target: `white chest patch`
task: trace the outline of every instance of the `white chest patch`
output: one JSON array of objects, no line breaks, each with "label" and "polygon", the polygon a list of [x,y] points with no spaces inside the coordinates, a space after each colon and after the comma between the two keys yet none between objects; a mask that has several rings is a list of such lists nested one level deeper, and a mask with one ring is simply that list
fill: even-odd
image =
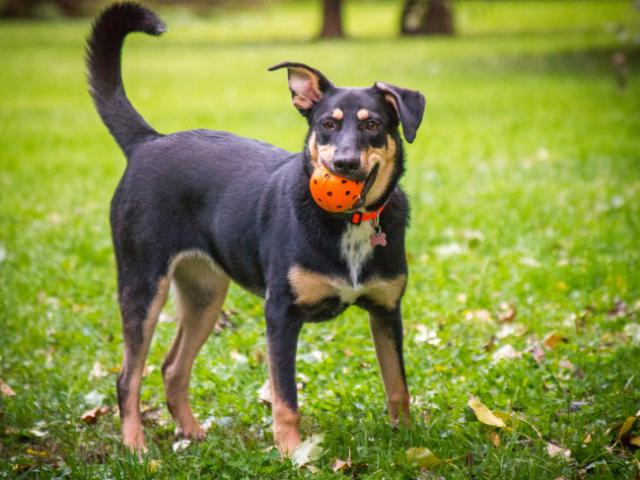
[{"label": "white chest patch", "polygon": [[373,247],[371,245],[371,236],[374,232],[374,228],[371,222],[364,222],[359,225],[348,225],[340,240],[340,248],[341,256],[347,264],[350,279],[354,288],[358,285],[359,276],[365,263],[369,260],[373,252]]}]

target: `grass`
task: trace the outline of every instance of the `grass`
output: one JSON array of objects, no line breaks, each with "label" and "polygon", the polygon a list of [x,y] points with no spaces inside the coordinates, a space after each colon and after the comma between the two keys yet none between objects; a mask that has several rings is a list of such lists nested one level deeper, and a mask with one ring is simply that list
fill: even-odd
[{"label": "grass", "polygon": [[[639,15],[627,1],[551,2],[458,2],[459,35],[455,38],[395,39],[396,3],[349,1],[346,14],[351,41],[314,42],[316,2],[268,6],[258,10],[197,17],[176,9],[165,13],[171,31],[160,40],[135,36],[125,48],[125,79],[130,98],[153,126],[164,132],[200,127],[221,128],[298,151],[304,134],[304,122],[289,103],[284,76],[265,72],[266,67],[285,59],[306,61],[342,85],[368,84],[377,79],[422,90],[429,101],[425,121],[415,143],[408,148],[408,173],[403,182],[414,209],[407,245],[411,275],[404,303],[407,367],[413,399],[414,428],[393,432],[385,419],[383,393],[364,314],[354,308],[333,322],[306,326],[298,349],[304,436],[325,433],[317,474],[278,459],[271,446],[270,413],[256,398],[266,375],[262,303],[235,287],[226,304],[233,326],[210,338],[196,362],[191,392],[196,415],[212,424],[207,441],[176,453],[158,368],[176,330],[173,323],[159,323],[143,388],[143,408],[151,409],[146,431],[151,453],[142,464],[120,448],[117,415],[108,415],[89,427],[79,417],[96,402],[115,406],[115,377],[121,358],[120,322],[115,299],[115,272],[108,222],[108,204],[125,162],[94,111],[86,90],[82,57],[89,20],[1,23],[0,32],[0,377],[17,395],[0,397],[0,477],[63,478],[341,478],[329,468],[334,459],[351,457],[358,478],[448,478],[519,479],[636,478],[640,453],[627,440],[640,435],[640,420],[620,442],[614,442],[622,422],[640,409],[640,263],[640,89],[637,39]],[[481,424],[466,405],[472,394],[493,410],[524,418],[498,430]],[[410,447],[428,447],[448,463],[423,471],[405,458]],[[631,77],[625,92],[618,89],[610,56],[619,49],[627,52]],[[518,310],[510,336],[498,318],[505,302]],[[495,352],[510,344],[520,357],[494,361]],[[571,450],[570,458],[548,455],[549,441]],[[543,338],[553,332],[565,340],[552,348],[540,347]],[[97,361],[106,375],[90,378]]]}]

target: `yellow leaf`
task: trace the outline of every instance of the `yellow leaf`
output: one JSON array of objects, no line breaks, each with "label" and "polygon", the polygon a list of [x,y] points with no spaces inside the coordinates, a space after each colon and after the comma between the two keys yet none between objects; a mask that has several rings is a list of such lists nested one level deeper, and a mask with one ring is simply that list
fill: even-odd
[{"label": "yellow leaf", "polygon": [[567,338],[563,336],[556,332],[551,332],[544,337],[543,343],[547,348],[552,349],[556,347],[560,342],[565,342]]},{"label": "yellow leaf", "polygon": [[407,460],[411,463],[414,463],[421,467],[426,468],[432,468],[436,467],[442,463],[442,460],[435,455],[429,448],[423,447],[416,447],[406,450],[406,456]]},{"label": "yellow leaf", "polygon": [[157,459],[151,459],[148,464],[148,468],[151,473],[155,473],[158,469],[161,464],[161,460]]},{"label": "yellow leaf", "polygon": [[626,419],[621,426],[617,436],[616,441],[620,441],[621,437],[625,435],[632,427],[637,417],[635,416],[631,416],[627,418]]},{"label": "yellow leaf", "polygon": [[495,431],[491,431],[490,434],[490,439],[493,446],[497,448],[500,447],[501,443],[501,440],[499,434]]},{"label": "yellow leaf", "polygon": [[46,458],[50,457],[50,455],[47,451],[39,450],[32,449],[31,447],[27,447],[26,452],[28,455],[35,456],[41,458]]},{"label": "yellow leaf", "polygon": [[629,443],[635,446],[640,447],[640,436],[638,436],[630,439]]},{"label": "yellow leaf", "polygon": [[474,412],[477,418],[481,423],[492,426],[501,427],[505,427],[504,421],[496,416],[493,412],[476,398],[472,396],[468,403],[468,405]]}]

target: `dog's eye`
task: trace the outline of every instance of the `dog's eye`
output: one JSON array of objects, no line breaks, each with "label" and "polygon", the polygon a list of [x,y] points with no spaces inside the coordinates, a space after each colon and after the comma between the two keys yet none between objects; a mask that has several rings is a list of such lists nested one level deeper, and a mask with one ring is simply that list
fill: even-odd
[{"label": "dog's eye", "polygon": [[373,120],[367,120],[364,124],[364,128],[367,130],[372,131],[377,131],[380,125],[377,121]]},{"label": "dog's eye", "polygon": [[335,128],[336,125],[335,122],[329,120],[322,123],[322,127],[327,130],[331,130]]}]

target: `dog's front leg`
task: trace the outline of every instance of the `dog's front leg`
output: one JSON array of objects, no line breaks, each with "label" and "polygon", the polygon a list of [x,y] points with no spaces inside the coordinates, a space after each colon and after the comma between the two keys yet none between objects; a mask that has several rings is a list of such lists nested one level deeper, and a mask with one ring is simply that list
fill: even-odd
[{"label": "dog's front leg", "polygon": [[291,315],[292,305],[276,300],[268,300],[265,307],[270,381],[271,389],[274,440],[277,447],[283,456],[289,456],[301,441],[299,430],[299,418],[295,377],[295,366],[297,342],[302,323],[299,318]]},{"label": "dog's front leg", "polygon": [[386,394],[388,411],[393,425],[396,426],[401,422],[407,425],[411,423],[410,419],[409,406],[410,397],[406,381],[402,347],[403,339],[403,331],[400,307],[392,311],[377,309],[369,312],[370,326],[375,345],[376,353],[382,376]]}]

